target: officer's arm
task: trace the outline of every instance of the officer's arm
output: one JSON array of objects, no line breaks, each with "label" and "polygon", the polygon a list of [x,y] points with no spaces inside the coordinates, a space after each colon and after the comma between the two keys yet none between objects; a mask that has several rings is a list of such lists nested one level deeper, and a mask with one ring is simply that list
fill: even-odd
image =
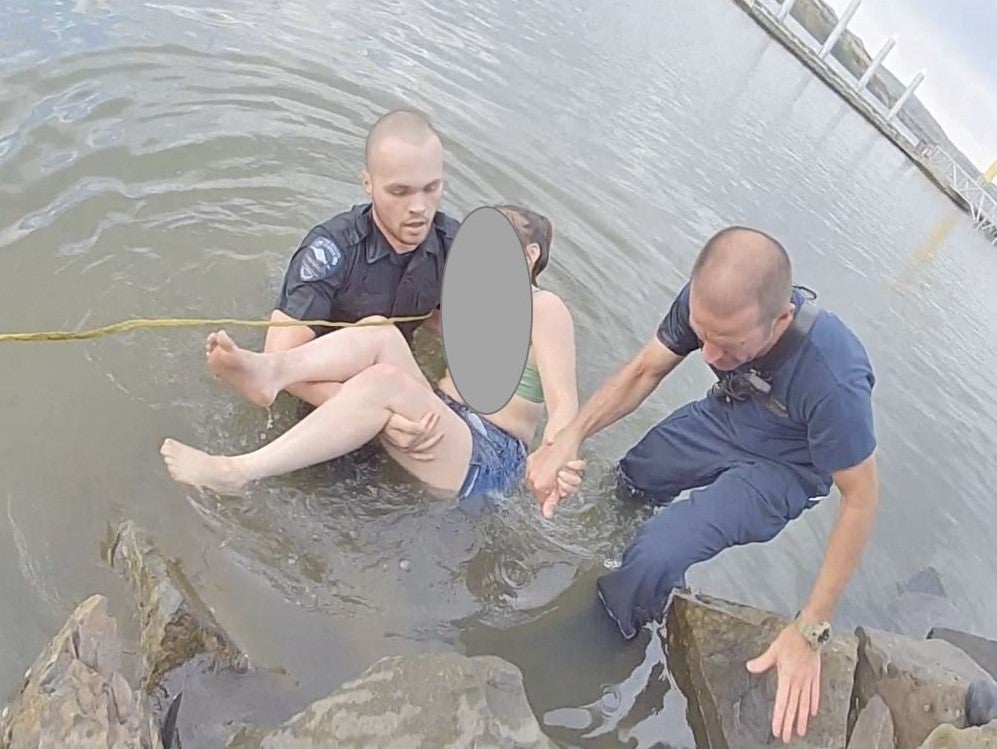
[{"label": "officer's arm", "polygon": [[584,440],[633,412],[655,389],[660,383],[685,357],[672,351],[655,334],[636,356],[605,382],[583,406],[574,420],[565,428],[563,435],[577,450]]},{"label": "officer's arm", "polygon": [[[313,228],[289,262],[275,309],[271,312],[271,321],[286,322],[308,320],[325,320],[330,314],[332,297],[341,281],[344,265],[342,252],[325,232]],[[313,327],[302,325],[269,327],[263,348],[265,352],[284,351],[304,345],[313,340],[317,334]],[[289,393],[314,406],[320,405],[339,390],[342,384],[331,382],[294,383],[286,388]]]},{"label": "officer's arm", "polygon": [[[316,337],[314,332],[309,326],[304,325],[269,327],[264,346],[264,352],[271,353],[292,349],[307,343]],[[341,383],[329,382],[304,382],[291,385],[286,388],[287,392],[313,406],[318,406],[333,395],[342,387]],[[271,313],[271,321],[291,322],[296,320],[280,310],[276,309]]]},{"label": "officer's arm", "polygon": [[[315,333],[308,325],[301,325],[272,327],[268,328],[264,345],[264,352],[270,353],[289,350],[315,339]],[[270,318],[271,322],[279,322],[286,323],[293,322],[296,320],[279,309],[274,309]]]},{"label": "officer's arm", "polygon": [[878,500],[878,477],[874,453],[856,466],[832,474],[832,478],[841,495],[841,504],[838,516],[831,532],[823,564],[806,605],[801,612],[812,621],[827,621],[831,619],[841,593],[855,570],[873,526]]},{"label": "officer's arm", "polygon": [[841,502],[837,519],[831,532],[824,560],[810,596],[802,611],[814,621],[829,620],[839,597],[857,565],[872,527],[878,501],[878,480],[875,454],[877,444],[871,395],[873,378],[867,364],[866,375],[839,380],[804,405],[811,456],[816,466],[830,475],[841,494]]}]

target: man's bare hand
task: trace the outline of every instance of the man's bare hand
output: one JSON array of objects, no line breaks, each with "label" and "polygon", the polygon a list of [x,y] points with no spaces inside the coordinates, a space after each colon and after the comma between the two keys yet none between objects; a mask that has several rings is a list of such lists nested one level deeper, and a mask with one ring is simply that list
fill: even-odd
[{"label": "man's bare hand", "polygon": [[413,421],[397,414],[392,414],[384,428],[381,435],[384,441],[416,460],[429,461],[435,459],[435,454],[430,449],[443,438],[443,431],[439,429],[439,414],[433,411],[429,411],[418,421]]},{"label": "man's bare hand", "polygon": [[577,491],[581,484],[585,463],[577,457],[577,449],[566,441],[555,440],[553,444],[541,446],[527,458],[526,483],[540,505],[544,516],[550,518],[559,502]]}]

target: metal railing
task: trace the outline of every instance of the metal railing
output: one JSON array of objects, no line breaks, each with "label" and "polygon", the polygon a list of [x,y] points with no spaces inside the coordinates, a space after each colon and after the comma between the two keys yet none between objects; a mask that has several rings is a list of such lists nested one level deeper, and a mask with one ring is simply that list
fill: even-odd
[{"label": "metal railing", "polygon": [[964,200],[975,225],[987,235],[992,244],[997,243],[997,199],[994,195],[995,186],[985,180],[982,174],[972,175],[954,160],[951,155],[940,146],[936,144],[925,149],[923,157],[928,168]]}]

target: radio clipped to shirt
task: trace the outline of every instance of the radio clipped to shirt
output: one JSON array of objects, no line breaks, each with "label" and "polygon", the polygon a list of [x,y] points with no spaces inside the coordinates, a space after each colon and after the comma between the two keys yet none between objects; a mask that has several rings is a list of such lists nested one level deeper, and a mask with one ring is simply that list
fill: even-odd
[{"label": "radio clipped to shirt", "polygon": [[772,379],[776,371],[790,359],[807,339],[821,309],[812,302],[817,295],[807,288],[796,286],[807,297],[801,304],[792,323],[769,352],[753,361],[747,369],[718,373],[718,380],[710,389],[710,395],[728,403],[755,398],[764,398],[766,407],[778,416],[788,416],[787,407],[771,395]]}]

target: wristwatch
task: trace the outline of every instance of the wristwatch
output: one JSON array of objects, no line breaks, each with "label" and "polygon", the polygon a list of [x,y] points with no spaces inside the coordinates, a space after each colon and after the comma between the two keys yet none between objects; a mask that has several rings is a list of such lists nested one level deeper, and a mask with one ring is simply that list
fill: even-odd
[{"label": "wristwatch", "polygon": [[802,611],[797,613],[794,621],[794,625],[800,633],[814,649],[818,649],[830,639],[831,635],[831,626],[829,622],[814,622],[804,617]]}]

